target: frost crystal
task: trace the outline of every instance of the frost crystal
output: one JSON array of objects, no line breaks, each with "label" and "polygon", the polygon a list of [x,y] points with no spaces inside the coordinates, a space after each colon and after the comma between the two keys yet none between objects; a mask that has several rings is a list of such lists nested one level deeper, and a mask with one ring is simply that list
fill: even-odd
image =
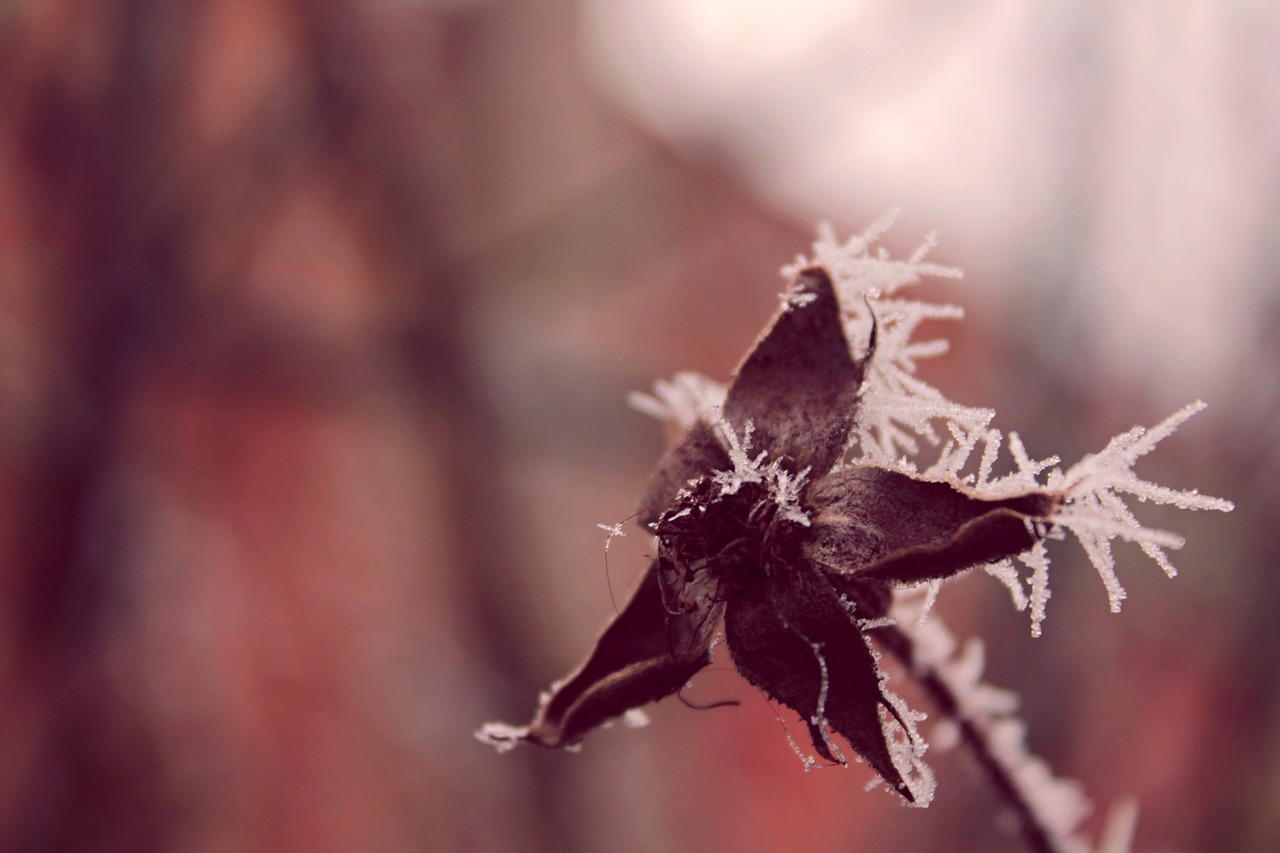
[{"label": "frost crystal", "polygon": [[732,426],[718,408],[711,411],[711,416],[718,433],[728,450],[732,469],[715,472],[712,479],[720,487],[722,496],[733,496],[746,483],[765,484],[768,493],[777,505],[780,517],[805,527],[809,527],[810,519],[800,503],[800,495],[807,483],[810,468],[806,468],[794,473],[784,465],[782,459],[774,459],[767,465],[762,464],[769,453],[764,449],[753,457],[747,452],[751,450],[754,423],[750,420],[746,421],[742,438],[738,438]]},{"label": "frost crystal", "polygon": [[710,421],[714,413],[723,407],[726,390],[724,386],[700,374],[693,372],[679,372],[670,380],[660,380],[654,384],[653,393],[632,392],[628,398],[629,404],[634,408],[657,419],[667,421],[678,431],[687,430],[700,420]]},{"label": "frost crystal", "polygon": [[611,543],[613,539],[623,537],[626,535],[621,522],[610,525],[602,523],[597,524],[598,528],[608,533],[605,543],[605,551],[608,552]]},{"label": "frost crystal", "polygon": [[1234,505],[1223,499],[1201,495],[1197,490],[1174,490],[1139,479],[1131,466],[1193,415],[1206,407],[1200,400],[1183,408],[1150,430],[1138,426],[1115,438],[1098,454],[1086,457],[1064,473],[1054,470],[1048,478],[1048,488],[1068,494],[1071,498],[1050,518],[1053,522],[1069,530],[1077,537],[1106,586],[1112,612],[1118,612],[1125,593],[1115,575],[1111,539],[1118,538],[1134,542],[1172,578],[1178,573],[1163,550],[1181,548],[1184,540],[1176,534],[1142,527],[1119,495],[1129,494],[1144,502],[1173,505],[1181,509],[1231,511]]}]

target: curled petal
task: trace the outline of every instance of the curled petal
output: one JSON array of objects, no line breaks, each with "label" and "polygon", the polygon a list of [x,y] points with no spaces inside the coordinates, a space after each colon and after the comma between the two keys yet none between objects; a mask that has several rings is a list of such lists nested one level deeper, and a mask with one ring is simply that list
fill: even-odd
[{"label": "curled petal", "polygon": [[856,413],[856,397],[863,380],[865,360],[853,359],[842,327],[839,303],[826,270],[814,267],[798,274],[788,301],[736,371],[726,397],[724,415],[730,426],[741,436],[749,420],[754,426],[754,447],[769,452],[770,457],[788,460],[795,471],[811,468],[811,480],[826,473],[842,453]]},{"label": "curled petal", "polygon": [[879,706],[898,716],[881,691],[881,675],[872,652],[847,607],[814,568],[802,564],[775,571],[734,593],[725,608],[725,640],[737,668],[748,680],[776,700],[797,711],[808,726],[817,753],[827,760],[845,763],[829,732],[839,733],[896,790],[910,801],[914,798],[892,760],[881,721]]},{"label": "curled petal", "polygon": [[1021,496],[988,501],[948,483],[919,480],[905,473],[870,467],[851,467],[834,472],[809,494],[814,506],[813,535],[806,549],[809,557],[830,570],[857,572],[861,577],[899,583],[911,583],[948,577],[970,567],[1023,553],[1045,537],[1052,526],[1047,519],[1060,500],[1050,493],[1031,491]]},{"label": "curled petal", "polygon": [[592,730],[631,709],[663,698],[679,690],[692,676],[711,662],[709,635],[719,614],[701,620],[689,615],[668,615],[655,563],[620,614],[606,628],[588,659],[566,679],[554,685],[529,726],[523,729],[491,724],[480,735],[501,749],[518,739],[550,747],[573,746]]}]

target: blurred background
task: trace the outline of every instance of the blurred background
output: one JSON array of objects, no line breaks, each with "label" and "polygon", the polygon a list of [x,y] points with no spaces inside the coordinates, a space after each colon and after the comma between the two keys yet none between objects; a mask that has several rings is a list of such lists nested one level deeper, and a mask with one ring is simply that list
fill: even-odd
[{"label": "blurred background", "polygon": [[1134,547],[1117,547],[1129,599],[1119,617],[1077,547],[1058,545],[1045,637],[1035,640],[999,585],[981,575],[947,586],[939,610],[957,634],[987,637],[990,681],[1021,692],[1033,748],[1087,787],[1101,814],[1123,795],[1141,801],[1137,850],[1273,850],[1280,845],[1280,426],[1280,239],[1280,7],[1268,0],[858,2],[281,0],[0,0],[0,673],[0,849],[8,851],[822,851],[1018,849],[1000,829],[996,806],[962,755],[931,754],[941,790],[930,810],[905,810],[860,767],[804,774],[772,709],[723,662],[697,678],[691,701],[742,700],[741,707],[698,711],[665,701],[647,729],[599,731],[578,755],[526,748],[498,756],[470,734],[484,720],[526,721],[540,691],[578,662],[643,565],[650,544],[637,532],[605,549],[600,524],[626,519],[662,446],[662,428],[624,405],[626,393],[683,368],[725,379],[776,304],[777,268],[807,248],[818,218],[855,233],[892,205],[905,212],[886,242],[900,255],[937,228],[935,260],[965,268],[965,281],[923,285],[918,293],[964,305],[968,319],[942,327],[954,348],[924,373],[955,401],[997,408],[996,427],[1021,432],[1033,454],[1074,460],[1135,423],[1151,424],[1198,396],[1212,405],[1138,468],[1148,478],[1234,499],[1232,516],[1152,511],[1143,520],[1188,535],[1173,583]]}]

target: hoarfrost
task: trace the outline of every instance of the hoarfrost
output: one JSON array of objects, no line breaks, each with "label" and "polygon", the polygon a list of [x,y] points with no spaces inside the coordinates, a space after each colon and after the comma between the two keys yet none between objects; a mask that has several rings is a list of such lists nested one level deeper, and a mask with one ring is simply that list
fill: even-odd
[{"label": "hoarfrost", "polygon": [[622,719],[623,725],[627,728],[634,729],[646,727],[650,724],[650,719],[645,711],[639,708],[633,708],[628,710],[623,714]]},{"label": "hoarfrost", "polygon": [[803,751],[795,739],[788,727],[784,719],[774,710],[775,717],[782,728],[788,742],[794,754],[799,758],[806,773],[812,771],[817,763],[817,758],[813,755],[808,754]]},{"label": "hoarfrost", "polygon": [[888,297],[925,277],[960,278],[963,274],[957,268],[924,262],[937,239],[930,234],[907,260],[893,260],[882,247],[873,252],[875,242],[890,228],[898,213],[892,210],[862,233],[840,244],[828,222],[820,225],[818,238],[812,245],[812,257],[801,257],[782,271],[789,277],[814,264],[826,267],[841,298],[847,338],[857,347],[872,339],[873,327],[875,346],[860,397],[858,422],[849,443],[862,464],[893,464],[904,455],[916,456],[924,445],[940,445],[939,424],[944,423],[957,441],[971,445],[985,430],[994,413],[991,409],[966,407],[946,399],[942,393],[914,375],[919,360],[943,355],[949,347],[946,339],[912,341],[916,329],[924,320],[961,319],[964,311],[957,306]]},{"label": "hoarfrost", "polygon": [[1133,464],[1192,416],[1206,407],[1201,400],[1183,408],[1149,430],[1138,426],[1114,438],[1101,452],[1086,457],[1063,473],[1056,470],[1049,474],[1047,486],[1050,490],[1066,494],[1070,498],[1051,517],[1052,522],[1072,532],[1079,541],[1106,586],[1111,610],[1118,613],[1125,592],[1116,576],[1111,541],[1116,538],[1134,542],[1172,578],[1177,572],[1164,550],[1181,548],[1184,539],[1170,532],[1143,527],[1120,496],[1128,493],[1143,502],[1168,505],[1187,510],[1231,511],[1234,507],[1230,501],[1200,494],[1198,490],[1175,490],[1140,479],[1132,470]]},{"label": "hoarfrost", "polygon": [[[946,340],[911,340],[923,320],[962,318],[961,308],[893,296],[901,289],[926,277],[961,278],[960,270],[924,261],[937,239],[930,234],[906,260],[896,260],[875,245],[896,220],[897,211],[889,211],[861,234],[841,243],[828,223],[821,224],[809,257],[802,256],[782,271],[790,276],[818,264],[828,269],[844,306],[846,334],[855,357],[862,342],[875,340],[860,396],[857,422],[848,443],[849,464],[878,466],[972,489],[980,498],[997,498],[1041,490],[1063,495],[1063,502],[1047,520],[1058,529],[1048,531],[1049,538],[1061,538],[1061,530],[1072,532],[1103,581],[1111,611],[1118,611],[1126,594],[1116,574],[1112,540],[1133,541],[1171,577],[1177,573],[1166,552],[1182,546],[1181,536],[1141,526],[1121,496],[1191,510],[1231,511],[1232,503],[1191,490],[1170,489],[1138,478],[1131,466],[1204,406],[1200,401],[1187,406],[1149,430],[1137,427],[1113,439],[1102,452],[1083,459],[1062,473],[1057,456],[1033,460],[1017,433],[990,428],[995,410],[959,405],[916,376],[917,361],[947,352]],[[1018,560],[1032,571],[1024,592],[1015,564],[1009,561],[984,568],[1008,588],[1016,608],[1030,607],[1031,633],[1039,637],[1049,595],[1047,552],[1041,543]],[[1015,467],[1011,473],[993,476],[1001,449],[1006,447]],[[932,583],[921,619],[926,616],[941,586]],[[938,448],[931,462],[920,461],[925,447]]]},{"label": "hoarfrost", "polygon": [[882,694],[891,705],[896,714],[880,708],[881,725],[894,767],[901,776],[912,795],[909,805],[916,808],[925,808],[930,805],[936,792],[936,779],[932,770],[922,759],[929,746],[918,731],[917,724],[925,720],[927,715],[907,707],[907,703],[886,687],[887,675],[882,675],[880,687]]},{"label": "hoarfrost", "polygon": [[628,395],[628,403],[638,411],[669,423],[678,430],[686,430],[699,420],[711,422],[714,413],[723,407],[726,390],[725,386],[696,372],[679,372],[671,380],[660,380],[655,383],[653,393],[633,392]]},{"label": "hoarfrost", "polygon": [[512,725],[500,722],[488,722],[483,725],[475,733],[476,739],[493,747],[499,753],[508,752],[521,742],[527,733],[527,727]]},{"label": "hoarfrost", "polygon": [[1014,608],[1020,611],[1027,609],[1029,601],[1025,592],[1022,588],[1019,573],[1011,560],[1007,559],[987,564],[982,567],[985,572],[998,580],[1009,590]]},{"label": "hoarfrost", "polygon": [[607,553],[610,545],[614,538],[625,537],[625,532],[623,528],[623,524],[621,522],[610,525],[598,522],[597,527],[605,531],[607,535],[604,548]]},{"label": "hoarfrost", "polygon": [[832,738],[831,727],[826,715],[825,708],[830,686],[828,665],[822,651],[822,644],[805,640],[812,650],[820,669],[820,688],[814,714],[809,721],[819,731],[830,754],[842,765],[847,764],[847,760],[838,746]]},{"label": "hoarfrost", "polygon": [[734,495],[744,483],[764,483],[778,506],[779,516],[805,527],[809,526],[811,521],[801,504],[801,496],[807,483],[810,469],[807,467],[794,474],[777,458],[765,466],[764,461],[768,454],[764,449],[754,456],[750,456],[754,426],[750,418],[746,422],[741,440],[719,410],[712,412],[713,422],[728,452],[733,469],[715,472],[713,476],[723,495]]},{"label": "hoarfrost", "polygon": [[[992,757],[1055,849],[1072,853],[1082,853],[1092,848],[1076,831],[1092,808],[1078,782],[1055,777],[1046,763],[1029,752],[1025,740],[1025,725],[1013,715],[1019,703],[1015,694],[983,682],[984,657],[981,641],[968,640],[955,655],[956,641],[936,616],[921,625],[916,617],[921,605],[919,593],[899,594],[893,608],[902,630],[913,642],[915,675],[923,681],[934,677],[952,697],[958,710],[952,723],[958,728],[944,733],[944,741],[967,729],[966,737],[982,740],[976,747]],[[1108,853],[1121,853],[1124,848],[1104,847]]]}]

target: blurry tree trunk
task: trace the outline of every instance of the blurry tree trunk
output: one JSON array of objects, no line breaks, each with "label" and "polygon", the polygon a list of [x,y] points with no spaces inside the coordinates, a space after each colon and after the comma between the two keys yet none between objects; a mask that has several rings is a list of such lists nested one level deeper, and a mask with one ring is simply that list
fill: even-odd
[{"label": "blurry tree trunk", "polygon": [[[6,703],[23,722],[28,747],[0,760],[7,796],[0,817],[0,847],[7,850],[385,849],[456,844],[444,819],[458,804],[420,754],[405,754],[348,705],[364,700],[334,648],[356,661],[364,623],[355,609],[364,585],[387,586],[405,622],[459,617],[490,666],[523,672],[525,653],[494,584],[515,552],[500,530],[476,522],[513,513],[504,492],[502,439],[469,365],[463,329],[473,277],[445,247],[441,231],[464,210],[482,163],[464,156],[478,86],[467,61],[484,16],[434,16],[422,29],[426,44],[397,44],[366,3],[331,0],[258,4],[252,0],[102,1],[28,8],[22,42],[5,61],[7,131],[17,137],[22,213],[49,250],[37,296],[51,323],[40,424],[8,483],[14,510],[7,617],[18,621]],[[377,443],[382,421],[368,414],[408,406],[445,512],[417,508],[423,541],[451,555],[419,570],[457,576],[425,582],[448,597],[414,598],[421,582],[341,560],[362,553],[353,520],[325,517],[308,479],[327,463],[325,437],[355,419],[358,438]],[[204,520],[235,553],[218,578],[207,571],[200,541],[184,545],[198,560],[168,564],[148,559],[146,535],[175,511],[146,497],[152,486]],[[339,272],[323,283],[274,260],[296,216],[335,242],[303,241]],[[543,805],[523,818],[526,850],[572,849],[556,827],[555,780],[531,786]],[[153,626],[178,630],[197,616],[211,620],[202,655],[230,669],[205,672]],[[330,290],[368,313],[366,325],[323,303]],[[297,649],[280,682],[278,648],[293,639]],[[207,677],[215,701],[185,700]],[[421,77],[396,78],[410,49]],[[179,685],[175,694],[148,694],[162,676]],[[332,572],[307,563],[337,548]],[[528,757],[511,759],[515,780],[531,772]],[[245,609],[268,613],[266,623],[233,618]],[[332,600],[345,622],[324,617]],[[206,764],[227,774],[191,773]],[[228,597],[207,601],[206,586]]]}]

